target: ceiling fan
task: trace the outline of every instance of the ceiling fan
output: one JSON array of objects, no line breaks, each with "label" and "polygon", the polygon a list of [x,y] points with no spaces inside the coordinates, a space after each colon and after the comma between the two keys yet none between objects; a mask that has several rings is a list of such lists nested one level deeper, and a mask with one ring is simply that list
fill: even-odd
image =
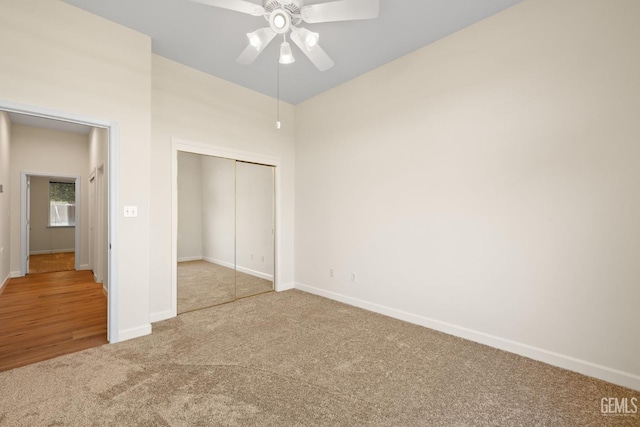
[{"label": "ceiling fan", "polygon": [[379,0],[337,0],[309,5],[304,5],[304,0],[262,0],[262,6],[246,0],[191,0],[191,1],[235,11],[255,16],[263,16],[270,25],[247,34],[249,44],[236,60],[240,63],[248,65],[252,63],[275,37],[279,35],[283,35],[283,41],[280,46],[279,63],[288,64],[295,62],[291,48],[286,38],[288,32],[290,38],[320,71],[325,71],[333,66],[334,62],[318,44],[319,34],[300,26],[301,23],[318,23],[377,18],[379,11]]}]

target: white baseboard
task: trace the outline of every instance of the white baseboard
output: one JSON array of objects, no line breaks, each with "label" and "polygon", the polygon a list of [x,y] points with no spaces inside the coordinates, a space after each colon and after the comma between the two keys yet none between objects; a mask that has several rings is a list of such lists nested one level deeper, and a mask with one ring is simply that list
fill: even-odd
[{"label": "white baseboard", "polygon": [[178,258],[177,262],[183,262],[194,261],[203,260],[203,257],[201,256],[195,256],[193,257],[186,257]]},{"label": "white baseboard", "polygon": [[83,270],[82,271],[86,270],[90,270],[90,268],[88,264],[82,264],[79,266],[79,270]]},{"label": "white baseboard", "polygon": [[266,280],[273,281],[273,275],[271,275],[244,267],[240,266],[236,266],[232,263],[208,257],[201,258],[205,261],[219,265],[225,267],[232,269],[236,269],[238,271],[252,276],[261,278]]},{"label": "white baseboard", "polygon": [[0,293],[1,293],[5,286],[7,284],[11,277],[11,274],[8,274],[6,278],[4,279],[0,285]]},{"label": "white baseboard", "polygon": [[166,310],[164,311],[150,314],[150,322],[153,323],[169,319],[175,317],[176,317],[176,313],[173,312],[173,310]]},{"label": "white baseboard", "polygon": [[151,334],[152,330],[151,324],[148,324],[140,326],[119,331],[118,342],[126,341],[127,340],[136,338]]},{"label": "white baseboard", "polygon": [[303,291],[381,314],[476,342],[572,371],[636,390],[640,391],[640,376],[569,356],[560,354],[503,338],[414,314],[329,291],[300,283],[296,283],[295,288]]},{"label": "white baseboard", "polygon": [[281,284],[277,284],[276,287],[276,292],[281,292],[290,290],[295,288],[295,283],[293,282],[288,282],[290,283]]},{"label": "white baseboard", "polygon": [[269,281],[273,281],[273,276],[266,273],[261,272],[244,267],[240,266],[237,266],[236,269],[238,271],[252,276],[261,278]]},{"label": "white baseboard", "polygon": [[224,261],[216,259],[209,257],[203,257],[202,259],[205,261],[229,268],[234,269],[235,267],[234,263]]},{"label": "white baseboard", "polygon": [[16,278],[23,277],[23,276],[20,271],[14,271],[10,272],[10,277],[12,278]]},{"label": "white baseboard", "polygon": [[30,255],[50,254],[63,253],[71,253],[75,252],[75,249],[71,248],[72,249],[64,249],[46,250],[34,251],[30,251]]}]

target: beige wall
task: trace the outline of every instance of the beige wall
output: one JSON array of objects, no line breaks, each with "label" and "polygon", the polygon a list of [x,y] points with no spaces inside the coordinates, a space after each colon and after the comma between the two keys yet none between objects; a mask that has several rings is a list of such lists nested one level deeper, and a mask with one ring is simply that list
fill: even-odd
[{"label": "beige wall", "polygon": [[202,155],[201,160],[201,175],[202,179],[201,188],[202,214],[201,220],[202,226],[202,253],[205,260],[230,267],[235,266],[236,254],[236,233],[237,228],[236,219],[236,196],[235,161],[230,159]]},{"label": "beige wall", "polygon": [[268,97],[189,68],[154,54],[153,59],[153,113],[151,171],[153,177],[151,189],[152,209],[151,228],[156,231],[151,235],[151,318],[157,321],[171,314],[171,229],[172,137],[198,142],[208,146],[223,147],[238,151],[279,158],[282,166],[278,172],[281,180],[281,208],[279,212],[282,224],[280,285],[293,284],[294,134],[295,118],[293,106],[283,103],[281,109],[283,128],[279,131],[275,129],[275,101]]},{"label": "beige wall", "polygon": [[267,279],[273,278],[274,268],[274,237],[272,232],[273,222],[273,193],[274,183],[272,167],[241,162],[237,162],[236,167],[235,233],[235,248],[236,268],[240,271]]},{"label": "beige wall", "polygon": [[0,183],[3,187],[3,191],[0,195],[0,288],[4,285],[10,275],[10,133],[11,125],[8,114],[4,111],[0,111]]},{"label": "beige wall", "polygon": [[202,229],[203,223],[202,200],[202,178],[201,155],[181,152],[178,155],[178,219],[177,252],[178,261],[201,260],[203,256],[203,233]]},{"label": "beige wall", "polygon": [[94,277],[97,282],[102,282],[106,292],[109,286],[108,275],[108,233],[109,203],[108,199],[109,189],[108,185],[109,173],[108,150],[108,130],[103,128],[92,128],[89,133],[89,168],[90,180],[93,176],[93,182],[88,182],[89,204],[89,267],[94,273]]},{"label": "beige wall", "polygon": [[91,172],[98,167],[103,167],[108,170],[108,130],[101,128],[92,128],[89,134],[89,168]]},{"label": "beige wall", "polygon": [[[75,227],[49,227],[49,199],[50,181],[56,178],[49,176],[32,176],[30,180],[30,219],[29,250],[30,254],[38,254],[64,252],[70,252],[75,251]],[[89,249],[85,243],[84,248],[85,261],[88,261],[87,253]],[[85,212],[81,212],[81,218],[87,214],[86,210]]]},{"label": "beige wall", "polygon": [[[296,286],[640,389],[640,347],[636,325],[640,325],[640,262],[640,166],[640,24],[640,2],[633,0],[530,0],[299,105],[296,110]],[[357,283],[350,283],[351,272],[357,273]]]},{"label": "beige wall", "polygon": [[[0,55],[2,62],[0,69],[0,92],[2,100],[115,122],[119,128],[119,200],[117,225],[119,324],[117,328],[122,339],[150,332],[149,315],[150,132],[151,108],[151,41],[149,37],[95,16],[60,1],[40,0],[2,0],[2,12],[0,16]],[[138,218],[122,218],[123,205],[138,205]]]},{"label": "beige wall", "polygon": [[[81,177],[81,204],[78,209],[80,213],[80,264],[81,268],[88,268],[88,204],[87,191],[89,152],[87,135],[40,128],[13,123],[11,131],[11,269],[13,275],[18,275],[20,271],[21,250],[20,246],[21,238],[21,172],[51,176],[63,176],[68,175]],[[39,247],[42,242],[38,241],[36,246]],[[39,216],[35,213],[36,222]],[[48,238],[43,235],[42,240]],[[36,229],[36,239],[38,234]]]}]

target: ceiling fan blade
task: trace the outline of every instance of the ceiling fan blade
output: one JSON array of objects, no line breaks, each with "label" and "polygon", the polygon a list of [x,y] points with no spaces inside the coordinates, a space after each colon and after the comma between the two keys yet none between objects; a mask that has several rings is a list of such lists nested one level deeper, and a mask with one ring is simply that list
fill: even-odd
[{"label": "ceiling fan blade", "polygon": [[334,66],[334,62],[319,45],[315,45],[312,50],[308,50],[305,44],[300,37],[297,31],[293,30],[290,35],[290,38],[299,48],[311,61],[320,71],[325,71],[329,69]]},{"label": "ceiling fan blade", "polygon": [[377,18],[379,13],[379,0],[339,0],[330,2],[314,4],[302,7],[301,11],[302,19],[308,23],[317,23],[352,20],[369,19]]},{"label": "ceiling fan blade", "polygon": [[243,13],[249,14],[255,16],[263,16],[266,10],[261,6],[251,2],[244,0],[191,0],[191,1],[207,5],[226,9]]},{"label": "ceiling fan blade", "polygon": [[265,27],[264,29],[268,35],[266,40],[258,50],[253,45],[249,44],[243,51],[237,59],[236,61],[241,64],[246,65],[252,64],[255,60],[266,47],[275,37],[277,34],[269,27]]}]

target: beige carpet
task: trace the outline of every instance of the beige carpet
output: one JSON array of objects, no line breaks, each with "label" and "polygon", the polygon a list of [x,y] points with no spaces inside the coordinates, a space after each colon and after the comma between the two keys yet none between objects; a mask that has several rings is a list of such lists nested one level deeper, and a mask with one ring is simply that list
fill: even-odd
[{"label": "beige carpet", "polygon": [[112,345],[106,345],[0,374],[0,425],[7,426],[347,426],[569,426],[640,425],[639,417],[606,417],[599,414],[601,397],[640,397],[640,393],[464,340],[294,290],[281,293],[273,292],[212,308],[195,311],[154,325],[152,335]]},{"label": "beige carpet", "polygon": [[213,306],[229,302],[235,299],[255,295],[273,290],[273,282],[237,271],[232,269],[204,261],[178,262],[177,275],[178,292],[177,299],[177,310],[179,314],[199,309]]}]

